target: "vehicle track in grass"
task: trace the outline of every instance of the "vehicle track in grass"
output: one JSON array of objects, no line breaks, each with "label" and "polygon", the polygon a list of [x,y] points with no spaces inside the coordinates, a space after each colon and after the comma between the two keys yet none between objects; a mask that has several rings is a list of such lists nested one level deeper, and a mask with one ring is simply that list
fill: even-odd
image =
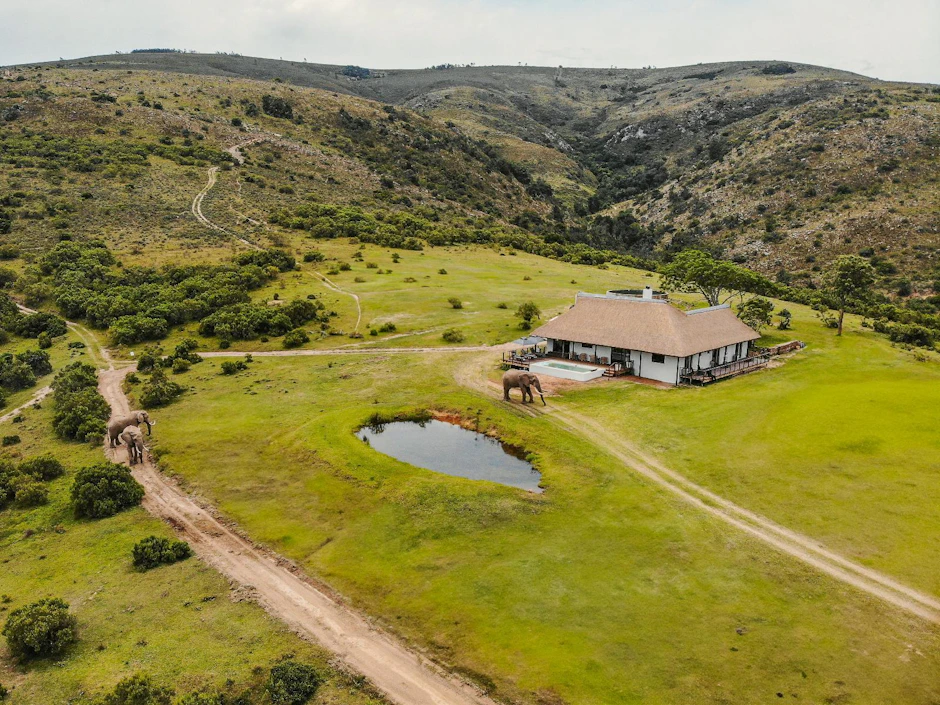
[{"label": "vehicle track in grass", "polygon": [[[146,452],[145,460],[132,468],[133,476],[145,487],[144,508],[153,515],[166,521],[189,543],[200,558],[250,594],[267,611],[300,635],[332,651],[351,668],[364,676],[391,701],[403,705],[497,705],[475,686],[449,674],[350,607],[334,592],[310,579],[293,563],[251,541],[218,517],[212,509],[202,506],[159,472]],[[134,367],[116,368],[110,363],[99,375],[99,390],[111,406],[113,416],[126,415],[131,411],[122,387],[124,378]],[[126,450],[122,447],[112,449],[105,442],[104,451],[114,462],[126,462]]]},{"label": "vehicle track in grass", "polygon": [[[781,525],[757,513],[740,506],[689,479],[612,432],[602,424],[584,415],[567,408],[510,402],[511,406],[520,413],[534,417],[544,416],[564,430],[586,439],[612,456],[624,466],[686,503],[722,522],[805,564],[888,604],[935,624],[940,624],[940,598],[908,586],[890,576],[849,559],[830,549],[817,540]],[[503,390],[487,377],[487,366],[492,361],[479,357],[467,361],[455,371],[455,381],[490,396]]]}]

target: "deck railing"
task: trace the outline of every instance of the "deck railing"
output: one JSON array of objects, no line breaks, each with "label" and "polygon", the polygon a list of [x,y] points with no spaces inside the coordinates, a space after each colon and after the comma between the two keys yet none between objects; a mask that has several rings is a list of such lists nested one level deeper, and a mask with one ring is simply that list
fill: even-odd
[{"label": "deck railing", "polygon": [[771,357],[770,353],[764,353],[699,370],[685,367],[680,373],[682,380],[688,383],[699,383],[703,384],[750,371],[765,366]]}]

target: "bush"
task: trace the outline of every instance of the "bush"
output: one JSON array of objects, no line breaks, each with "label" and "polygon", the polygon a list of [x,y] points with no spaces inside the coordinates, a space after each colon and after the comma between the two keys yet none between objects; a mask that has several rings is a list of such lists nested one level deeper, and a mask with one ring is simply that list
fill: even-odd
[{"label": "bush", "polygon": [[440,275],[444,275],[448,274],[447,270],[443,268],[442,268],[438,270],[438,272]]},{"label": "bush", "polygon": [[104,435],[106,424],[112,410],[106,400],[101,396],[96,387],[89,387],[79,391],[63,394],[56,391],[53,398],[53,427],[57,435],[65,440],[88,441],[98,440]]},{"label": "bush", "polygon": [[312,666],[288,660],[273,666],[266,688],[272,703],[279,705],[305,705],[316,693],[323,681],[322,677]]},{"label": "bush", "polygon": [[191,368],[192,363],[188,359],[184,358],[175,358],[172,362],[172,369],[173,373],[178,374],[186,372]]},{"label": "bush", "polygon": [[184,387],[169,379],[161,367],[155,367],[148,383],[144,385],[140,395],[140,402],[144,408],[154,408],[168,405],[185,391]]},{"label": "bush", "polygon": [[21,476],[17,481],[15,485],[15,500],[20,506],[27,507],[33,507],[45,504],[48,500],[48,491],[45,486],[33,479],[27,476]]},{"label": "bush", "polygon": [[51,313],[41,312],[35,314],[24,316],[18,319],[14,328],[14,332],[24,337],[33,338],[37,338],[41,333],[45,332],[51,337],[63,336],[67,331],[65,320]]},{"label": "bush", "polygon": [[133,565],[140,570],[148,570],[163,565],[168,565],[186,559],[192,555],[192,551],[189,545],[184,541],[170,539],[154,536],[150,536],[135,544],[132,550],[133,560]]},{"label": "bush", "polygon": [[291,104],[286,99],[267,94],[262,96],[262,110],[267,114],[273,117],[285,119],[290,119],[294,116]]},{"label": "bush", "polygon": [[39,334],[37,338],[37,342],[38,346],[41,350],[47,349],[52,347],[53,343],[52,338],[45,332]]},{"label": "bush", "polygon": [[110,331],[113,342],[119,345],[130,345],[145,341],[158,340],[166,336],[168,329],[168,323],[165,319],[138,314],[119,317],[110,324]]},{"label": "bush", "polygon": [[249,705],[249,700],[240,698],[232,701],[227,700],[223,695],[216,693],[189,693],[177,701],[176,705],[226,705],[231,702],[234,705],[241,705],[239,704]]},{"label": "bush", "polygon": [[0,385],[6,389],[12,391],[16,391],[29,388],[35,385],[36,379],[35,374],[27,363],[16,359],[9,353],[5,353],[0,356]]},{"label": "bush", "polygon": [[303,262],[321,262],[325,260],[325,257],[323,253],[317,250],[306,252],[303,256]]},{"label": "bush", "polygon": [[77,638],[76,620],[69,612],[69,604],[58,598],[46,598],[12,611],[2,631],[6,638],[11,654],[22,660],[37,657],[43,657],[61,655]]},{"label": "bush", "polygon": [[452,306],[453,309],[462,309],[463,307],[462,301],[456,297],[452,297],[448,299],[448,303]]},{"label": "bush", "polygon": [[[36,377],[43,376],[52,373],[53,369],[50,359],[49,353],[41,349],[25,351],[17,354],[15,359],[28,365]],[[41,337],[46,334],[40,334]]]},{"label": "bush", "polygon": [[397,328],[395,324],[388,321],[379,328],[379,332],[384,333],[392,333],[397,331]]},{"label": "bush", "polygon": [[451,328],[444,331],[442,335],[442,339],[446,342],[451,343],[458,343],[464,341],[464,335],[459,329]]},{"label": "bush", "polygon": [[240,371],[246,370],[248,367],[244,361],[238,360],[240,361],[225,361],[221,363],[221,374],[226,375],[233,375]]},{"label": "bush", "polygon": [[298,347],[310,341],[309,335],[306,330],[297,328],[290,331],[284,336],[283,345],[286,348],[291,348]]},{"label": "bush", "polygon": [[21,440],[20,436],[16,435],[8,435],[2,437],[2,441],[0,441],[0,445],[6,447],[19,444]]},{"label": "bush", "polygon": [[71,496],[77,517],[100,518],[111,516],[125,509],[139,504],[144,495],[144,489],[132,476],[127,467],[109,462],[105,462],[83,468],[77,473],[71,489]]},{"label": "bush", "polygon": [[21,474],[28,475],[43,481],[48,481],[59,477],[63,475],[65,470],[61,462],[55,456],[48,454],[27,459],[20,463],[18,469]]},{"label": "bush", "polygon": [[164,687],[155,685],[149,676],[141,674],[136,674],[119,681],[112,692],[104,696],[100,701],[101,705],[170,705],[173,694],[172,690]]}]

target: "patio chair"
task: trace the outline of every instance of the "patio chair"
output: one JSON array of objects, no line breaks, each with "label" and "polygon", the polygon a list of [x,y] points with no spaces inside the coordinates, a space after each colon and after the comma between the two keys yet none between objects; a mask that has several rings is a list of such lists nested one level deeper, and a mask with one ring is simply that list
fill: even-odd
[{"label": "patio chair", "polygon": [[598,360],[599,363],[603,365],[607,365],[609,364],[608,359],[607,357],[600,357]]}]

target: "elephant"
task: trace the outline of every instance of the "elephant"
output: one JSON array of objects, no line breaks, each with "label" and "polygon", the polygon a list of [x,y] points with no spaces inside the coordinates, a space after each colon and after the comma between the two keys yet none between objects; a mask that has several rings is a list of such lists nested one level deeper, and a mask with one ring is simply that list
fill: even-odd
[{"label": "elephant", "polygon": [[146,424],[148,431],[148,435],[152,435],[152,425],[156,422],[151,422],[148,412],[139,410],[131,412],[128,416],[111,419],[108,425],[108,434],[111,448],[118,446],[120,434],[129,426],[139,427],[141,423]]},{"label": "elephant", "polygon": [[540,382],[537,376],[526,371],[515,369],[510,369],[504,373],[502,380],[503,384],[504,396],[504,401],[510,401],[509,392],[512,388],[519,388],[522,392],[522,402],[526,403],[526,398],[528,395],[528,401],[534,402],[534,399],[531,388],[534,386],[539,393],[544,405],[546,405],[542,391]]},{"label": "elephant", "polygon": [[120,440],[126,444],[128,449],[128,458],[130,466],[143,461],[145,447],[142,433],[138,427],[134,425],[129,425],[120,433]]}]

